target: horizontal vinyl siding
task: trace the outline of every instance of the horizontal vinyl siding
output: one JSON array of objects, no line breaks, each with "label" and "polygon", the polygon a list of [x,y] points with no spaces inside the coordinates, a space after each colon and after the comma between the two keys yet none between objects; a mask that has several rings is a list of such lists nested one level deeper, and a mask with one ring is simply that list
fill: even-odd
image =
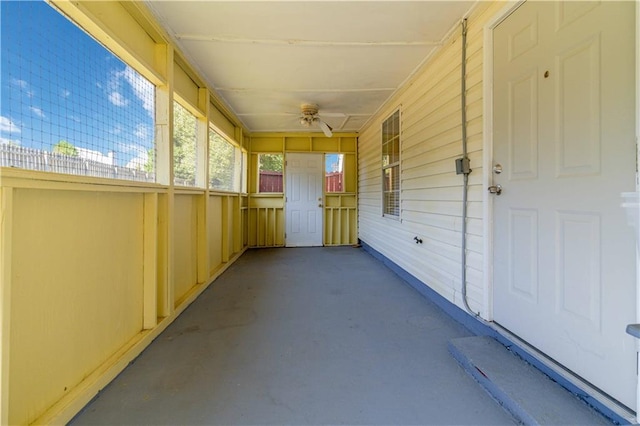
[{"label": "horizontal vinyl siding", "polygon": [[[399,92],[361,132],[359,139],[359,237],[365,242],[461,308],[461,264],[462,192],[463,176],[455,174],[455,159],[462,156],[460,91],[461,85],[461,41],[460,28],[456,28],[449,40],[445,40],[441,49],[407,85]],[[467,234],[467,283],[468,301],[474,311],[482,311],[485,298],[483,287],[483,188],[482,184],[483,130],[483,25],[504,6],[499,3],[480,3],[468,20],[467,59],[467,142],[472,171],[469,178]],[[382,217],[381,170],[381,122],[399,106],[401,111],[401,220]],[[415,235],[423,240],[422,245],[414,242]]]}]

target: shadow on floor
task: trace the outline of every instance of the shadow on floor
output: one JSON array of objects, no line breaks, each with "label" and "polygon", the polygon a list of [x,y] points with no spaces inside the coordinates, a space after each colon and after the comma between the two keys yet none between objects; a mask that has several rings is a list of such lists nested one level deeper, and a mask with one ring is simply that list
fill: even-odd
[{"label": "shadow on floor", "polygon": [[91,403],[71,423],[75,425],[98,424],[411,424],[513,424],[514,420],[465,373],[447,351],[447,340],[470,335],[468,331],[403,282],[399,277],[361,249],[340,247],[332,248],[261,249],[248,251],[207,289],[197,300]]}]

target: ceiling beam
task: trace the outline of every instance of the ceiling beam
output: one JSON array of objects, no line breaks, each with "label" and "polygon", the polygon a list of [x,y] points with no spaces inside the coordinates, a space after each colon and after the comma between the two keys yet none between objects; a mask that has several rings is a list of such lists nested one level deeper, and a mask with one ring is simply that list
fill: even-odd
[{"label": "ceiling beam", "polygon": [[230,43],[253,44],[278,45],[320,46],[332,47],[341,46],[354,46],[377,47],[400,46],[441,46],[441,41],[434,41],[430,40],[420,41],[334,41],[312,40],[286,39],[248,39],[239,37],[202,35],[196,34],[176,34],[175,37],[180,40],[191,41],[216,42]]},{"label": "ceiling beam", "polygon": [[252,88],[230,88],[216,87],[216,91],[222,91],[239,93],[246,92],[254,92],[287,93],[306,93],[311,92],[334,93],[347,93],[370,92],[376,92],[395,91],[396,87],[382,88],[366,88],[344,89],[339,88],[337,89],[278,89]]}]

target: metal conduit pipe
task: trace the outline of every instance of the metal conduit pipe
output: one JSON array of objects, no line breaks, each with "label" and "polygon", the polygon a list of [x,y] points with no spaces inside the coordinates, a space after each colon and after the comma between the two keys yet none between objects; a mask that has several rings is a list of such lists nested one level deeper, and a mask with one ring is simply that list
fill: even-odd
[{"label": "metal conduit pipe", "polygon": [[480,317],[480,313],[473,312],[468,303],[467,296],[467,276],[466,272],[467,264],[467,258],[466,254],[467,246],[467,218],[468,214],[467,207],[468,196],[469,176],[470,172],[467,145],[467,127],[466,104],[466,56],[467,34],[467,18],[464,18],[461,23],[462,31],[462,46],[461,75],[461,110],[462,144],[463,154],[460,170],[463,175],[462,218],[462,228],[461,233],[462,237],[461,246],[461,270],[462,298],[465,309],[475,317]]}]

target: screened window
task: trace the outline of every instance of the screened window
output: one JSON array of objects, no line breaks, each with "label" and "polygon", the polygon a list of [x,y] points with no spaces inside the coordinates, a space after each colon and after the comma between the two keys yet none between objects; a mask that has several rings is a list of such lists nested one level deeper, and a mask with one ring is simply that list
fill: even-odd
[{"label": "screened window", "polygon": [[327,193],[336,192],[344,192],[344,170],[343,166],[344,154],[325,154],[325,190]]},{"label": "screened window", "polygon": [[400,111],[398,110],[383,122],[382,129],[382,161],[383,189],[383,215],[399,217],[400,213]]},{"label": "screened window", "polygon": [[173,156],[174,178],[174,184],[180,186],[196,186],[196,164],[197,121],[196,117],[174,100],[174,145]]},{"label": "screened window", "polygon": [[238,148],[224,138],[211,128],[209,134],[209,159],[210,189],[239,192],[239,178],[238,174],[241,168],[241,156]]},{"label": "screened window", "polygon": [[12,2],[0,2],[0,23],[2,46],[0,80],[1,84],[0,105],[0,166],[99,177],[155,182],[155,147],[154,143],[155,87],[147,80],[45,2],[16,1]]},{"label": "screened window", "polygon": [[283,192],[283,154],[259,154],[259,192]]}]

